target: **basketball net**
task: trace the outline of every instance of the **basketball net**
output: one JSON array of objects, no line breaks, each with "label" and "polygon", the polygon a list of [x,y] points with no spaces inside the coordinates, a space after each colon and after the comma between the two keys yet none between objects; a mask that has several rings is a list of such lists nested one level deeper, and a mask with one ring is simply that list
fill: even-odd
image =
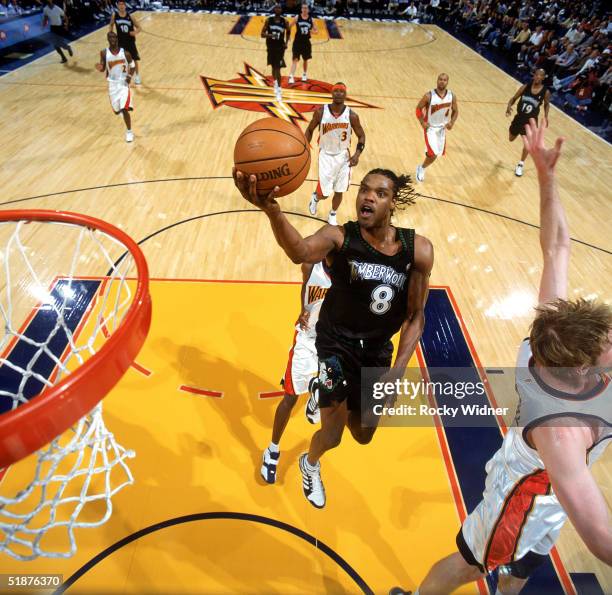
[{"label": "basketball net", "polygon": [[[123,241],[101,229],[87,226],[82,222],[73,223],[33,220],[3,221],[0,213],[0,317],[4,330],[0,343],[0,421],[27,411],[29,418],[21,421],[23,442],[39,432],[44,433],[51,422],[56,427],[60,415],[78,382],[80,391],[88,391],[87,384],[110,381],[106,372],[99,379],[76,371],[92,366],[108,353],[102,348],[125,323],[127,314],[141,306],[134,303],[134,277],[141,274],[140,262],[137,272],[133,254]],[[93,409],[76,414],[81,419],[64,418],[69,420],[61,429],[67,429],[45,446],[5,471],[0,488],[0,551],[22,562],[42,557],[71,557],[76,551],[75,529],[100,526],[110,518],[113,509],[112,497],[134,481],[127,462],[135,453],[121,446],[105,425],[101,403],[83,404],[79,395],[80,406]],[[0,447],[0,456],[10,457],[14,442],[20,445],[14,458],[18,459],[43,444],[22,448],[19,437]],[[30,410],[50,397],[56,400],[48,408],[54,415],[30,414]],[[116,381],[131,362],[133,356],[118,375]],[[18,479],[32,476],[31,481]]]}]

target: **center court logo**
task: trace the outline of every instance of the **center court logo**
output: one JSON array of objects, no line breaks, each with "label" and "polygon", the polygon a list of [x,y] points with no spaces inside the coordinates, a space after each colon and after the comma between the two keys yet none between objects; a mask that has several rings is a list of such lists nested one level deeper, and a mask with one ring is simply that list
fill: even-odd
[{"label": "center court logo", "polygon": [[[249,64],[244,63],[244,73],[238,73],[239,78],[228,80],[221,80],[209,77],[201,76],[202,83],[214,108],[225,106],[249,111],[262,112],[296,123],[305,120],[303,114],[313,112],[321,105],[329,104],[332,99],[332,83],[315,80],[310,80],[306,82],[297,82],[282,89],[282,102],[278,102],[274,92],[273,81],[271,77],[267,77]],[[347,96],[345,103],[350,107],[365,109],[381,109],[376,106]],[[288,85],[287,77],[283,77],[282,85]]]}]

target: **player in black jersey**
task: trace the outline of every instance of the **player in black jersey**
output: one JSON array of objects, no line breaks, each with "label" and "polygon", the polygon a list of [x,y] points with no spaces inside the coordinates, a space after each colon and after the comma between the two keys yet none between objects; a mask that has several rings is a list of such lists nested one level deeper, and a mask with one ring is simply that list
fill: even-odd
[{"label": "player in black jersey", "polygon": [[[533,118],[537,121],[541,104],[544,104],[544,123],[547,128],[548,124],[548,119],[550,104],[550,91],[545,87],[544,82],[546,75],[545,69],[537,69],[530,83],[522,85],[512,98],[509,100],[506,112],[506,116],[510,116],[512,111],[512,105],[518,100],[517,112],[509,127],[509,141],[514,141],[519,135],[524,136],[526,133],[525,128],[530,119]],[[521,158],[515,169],[515,175],[520,178],[523,174],[524,162],[528,154],[527,149],[523,146]]]},{"label": "player in black jersey", "polygon": [[115,26],[117,32],[119,47],[130,53],[136,65],[134,80],[134,84],[141,84],[141,79],[139,73],[139,64],[140,58],[135,41],[136,36],[141,30],[135,18],[127,12],[126,4],[124,0],[118,0],[117,5],[117,10],[112,13],[108,31],[112,31]]},{"label": "player in black jersey", "polygon": [[[316,263],[325,258],[329,266],[332,285],[325,297],[316,328],[316,346],[319,363],[318,389],[321,412],[321,428],[313,436],[308,453],[303,454],[299,461],[305,497],[317,508],[325,506],[325,491],[321,480],[319,459],[327,451],[339,445],[345,426],[360,444],[370,443],[379,421],[368,401],[361,407],[361,367],[387,368],[386,381],[401,378],[423,331],[425,302],[428,294],[428,282],[433,263],[433,249],[429,240],[411,230],[396,228],[390,224],[394,208],[414,201],[409,176],[398,176],[389,170],[373,169],[362,180],[356,199],[357,219],[342,226],[326,225],[304,239],[284,215],[275,197],[278,187],[265,197],[258,196],[255,176],[247,177],[234,169],[234,180],[243,197],[259,208],[268,216],[276,240],[294,263]],[[401,330],[399,345],[393,368],[391,336]]]},{"label": "player in black jersey", "polygon": [[267,53],[267,62],[272,68],[272,75],[274,79],[274,88],[277,101],[282,101],[281,82],[281,68],[286,67],[284,59],[284,53],[288,45],[290,34],[290,28],[286,20],[282,15],[282,7],[278,4],[274,6],[274,16],[269,17],[266,21],[262,29],[261,36],[266,39]]},{"label": "player in black jersey", "polygon": [[295,82],[294,76],[298,62],[302,57],[303,61],[303,73],[301,79],[304,83],[308,80],[307,75],[308,62],[312,57],[311,33],[317,33],[318,31],[309,12],[309,8],[307,4],[302,4],[300,13],[291,23],[290,28],[295,27],[296,31],[292,48],[292,64],[289,79],[290,85]]}]

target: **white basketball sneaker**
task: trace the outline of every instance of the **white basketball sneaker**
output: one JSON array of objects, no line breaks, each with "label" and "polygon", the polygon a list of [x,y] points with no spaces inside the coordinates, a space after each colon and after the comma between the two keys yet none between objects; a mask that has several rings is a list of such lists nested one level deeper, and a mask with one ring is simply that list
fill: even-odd
[{"label": "white basketball sneaker", "polygon": [[302,82],[307,82],[308,78],[306,73],[305,72],[303,73],[301,78]]},{"label": "white basketball sneaker", "polygon": [[302,485],[304,494],[308,501],[315,507],[320,509],[324,507],[326,502],[325,490],[321,479],[320,470],[320,462],[316,462],[316,466],[312,467],[307,460],[307,452],[299,457],[299,467],[302,475],[303,481]]},{"label": "white basketball sneaker", "polygon": [[134,138],[134,134],[131,130],[127,130],[126,132],[125,139],[127,143],[133,142]]},{"label": "white basketball sneaker", "polygon": [[292,75],[290,75],[288,79],[289,84],[294,84],[295,82],[294,76]]},{"label": "white basketball sneaker", "polygon": [[328,224],[333,225],[337,225],[337,219],[336,212],[330,211],[329,215],[328,216]]},{"label": "white basketball sneaker", "polygon": [[416,169],[416,178],[418,182],[423,182],[425,178],[425,169],[422,165],[418,165]]},{"label": "white basketball sneaker", "polygon": [[517,165],[515,169],[515,174],[517,177],[521,177],[523,174],[524,163],[521,160]]},{"label": "white basketball sneaker", "polygon": [[262,466],[260,472],[263,479],[270,484],[275,484],[276,478],[277,468],[280,456],[280,451],[276,452],[271,451],[269,447],[264,450],[262,460]]},{"label": "white basketball sneaker", "polygon": [[312,193],[310,202],[309,203],[309,210],[310,214],[314,216],[316,215],[318,202],[317,195],[316,191]]}]

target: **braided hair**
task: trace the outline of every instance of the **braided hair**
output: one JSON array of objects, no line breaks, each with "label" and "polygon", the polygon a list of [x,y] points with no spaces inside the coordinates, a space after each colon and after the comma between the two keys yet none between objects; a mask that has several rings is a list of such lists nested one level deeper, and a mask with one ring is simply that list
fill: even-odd
[{"label": "braided hair", "polygon": [[390,170],[381,168],[376,168],[369,171],[367,175],[376,174],[385,176],[393,182],[393,196],[396,202],[397,208],[401,209],[414,204],[418,194],[414,189],[410,175],[401,174],[399,176]]}]

